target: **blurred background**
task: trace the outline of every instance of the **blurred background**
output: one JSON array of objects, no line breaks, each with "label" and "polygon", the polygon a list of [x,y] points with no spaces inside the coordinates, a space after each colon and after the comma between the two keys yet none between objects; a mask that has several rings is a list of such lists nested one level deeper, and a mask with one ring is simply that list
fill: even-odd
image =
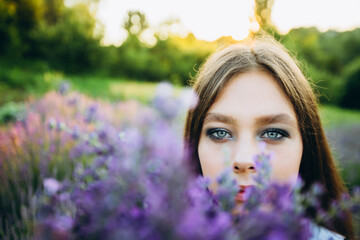
[{"label": "blurred background", "polygon": [[54,87],[59,79],[66,79],[78,90],[93,96],[116,100],[132,97],[145,98],[145,91],[138,91],[140,81],[151,92],[151,82],[168,81],[179,86],[186,86],[205,58],[220,46],[246,38],[249,34],[256,33],[260,30],[268,32],[281,42],[300,60],[302,68],[311,81],[319,94],[321,103],[345,108],[360,109],[360,103],[360,58],[360,18],[357,12],[360,6],[357,0],[310,1],[286,0],[223,0],[221,4],[202,0],[167,1],[163,0],[148,1],[142,0],[127,1],[117,0],[0,0],[0,106],[12,101],[17,102],[28,98],[29,94],[40,95]]},{"label": "blurred background", "polygon": [[[249,36],[266,32],[282,43],[299,62],[301,68],[319,97],[320,114],[337,164],[350,192],[360,184],[360,0],[224,0],[220,1],[198,0],[130,0],[0,0],[0,183],[0,238],[13,237],[7,239],[27,239],[32,230],[32,199],[43,187],[43,179],[54,178],[60,181],[68,179],[76,181],[77,166],[89,166],[92,172],[92,161],[118,147],[123,135],[117,135],[116,131],[122,131],[129,126],[137,126],[141,123],[134,116],[148,106],[153,107],[152,101],[158,82],[169,82],[175,86],[175,94],[187,87],[205,59],[219,47],[239,41]],[[356,231],[360,236],[360,216],[354,216]],[[172,107],[180,104],[169,101],[162,106]],[[94,170],[102,173],[99,167]],[[70,88],[75,91],[68,94]]]},{"label": "blurred background", "polygon": [[25,108],[23,103],[30,99],[39,98],[65,81],[75,90],[92,97],[112,102],[133,99],[146,103],[151,99],[157,82],[168,81],[180,89],[188,85],[190,79],[194,77],[204,59],[219,47],[244,39],[250,34],[257,34],[261,31],[268,32],[283,44],[299,61],[301,68],[312,83],[320,101],[322,118],[335,153],[349,185],[360,185],[360,176],[353,166],[359,166],[360,156],[360,93],[360,18],[358,12],[360,5],[359,0],[253,0],[194,1],[138,0],[129,1],[119,0],[0,0],[0,128],[5,128],[8,123],[16,119],[17,113]]}]

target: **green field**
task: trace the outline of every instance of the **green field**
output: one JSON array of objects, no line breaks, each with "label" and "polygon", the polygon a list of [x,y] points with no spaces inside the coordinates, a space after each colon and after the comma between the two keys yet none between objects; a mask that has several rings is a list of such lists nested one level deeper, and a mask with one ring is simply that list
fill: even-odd
[{"label": "green field", "polygon": [[[44,75],[44,82],[50,87],[49,90],[56,89],[62,81],[70,83],[70,89],[84,94],[96,99],[100,98],[101,99],[113,102],[134,99],[143,103],[147,103],[155,96],[156,86],[160,83],[137,80],[122,78],[101,77],[85,76],[67,76],[65,77],[60,74],[49,73]],[[174,86],[175,94],[180,92],[183,87],[179,86]],[[41,95],[37,93],[36,95]]]},{"label": "green field", "polygon": [[336,125],[355,124],[360,124],[360,111],[358,110],[353,110],[343,109],[338,107],[332,106],[321,106],[320,109],[320,113],[323,125],[326,127],[331,127]]},{"label": "green field", "polygon": [[[111,101],[118,101],[130,99],[134,99],[147,104],[154,96],[157,83],[147,82],[140,82],[132,80],[113,78],[102,78],[83,77],[85,78],[77,77],[73,77],[68,79],[72,86],[72,89],[80,92],[95,98],[99,98]],[[360,110],[352,110],[344,109],[334,106],[329,105],[319,106],[322,122],[325,127],[331,127],[335,125],[352,124],[360,123]],[[175,91],[179,93],[183,87],[175,86]]]},{"label": "green field", "polygon": [[[145,103],[149,103],[155,94],[157,83],[149,82],[143,82],[121,78],[105,78],[86,76],[68,76],[64,77],[63,75],[54,73],[46,73],[41,77],[41,81],[40,85],[44,85],[48,86],[37,91],[33,88],[26,92],[31,96],[39,97],[47,91],[53,90],[57,88],[61,82],[65,81],[70,83],[70,89],[87,95],[93,98],[98,99],[98,98],[112,102],[122,101],[132,99]],[[320,106],[320,113],[322,121],[325,127],[330,127],[348,124],[360,124],[360,111],[343,109],[333,106],[327,105],[325,106]],[[13,113],[21,103],[16,104],[9,102],[3,105],[0,109],[0,123],[5,110],[5,112]],[[184,88],[180,86],[174,86],[175,93],[178,93]],[[21,93],[24,100],[25,98],[26,93]]]},{"label": "green field", "polygon": [[70,81],[73,90],[78,91],[94,98],[99,98],[111,101],[118,101],[130,99],[135,99],[141,102],[146,103],[150,101],[154,96],[155,90],[158,83],[146,82],[141,82],[130,80],[125,79],[113,78],[83,77],[73,77],[69,79],[69,83]]}]

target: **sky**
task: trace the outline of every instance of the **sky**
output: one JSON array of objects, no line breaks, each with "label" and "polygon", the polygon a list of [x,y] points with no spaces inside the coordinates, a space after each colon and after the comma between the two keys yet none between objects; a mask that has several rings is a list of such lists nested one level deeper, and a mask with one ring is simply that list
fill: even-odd
[{"label": "sky", "polygon": [[[97,12],[97,17],[104,26],[105,33],[104,44],[107,45],[111,44],[118,45],[126,38],[126,32],[121,27],[128,10],[139,10],[145,14],[151,27],[156,28],[161,23],[169,19],[179,19],[182,27],[177,29],[180,35],[188,32],[192,32],[199,39],[210,41],[215,40],[222,36],[231,36],[237,40],[241,40],[247,36],[251,26],[250,17],[253,13],[254,1],[250,0],[170,0],[100,0]],[[350,30],[356,27],[360,27],[360,0],[274,0],[274,4],[272,10],[272,21],[281,33],[287,33],[291,28],[315,26],[322,31],[333,29],[340,31]]]}]

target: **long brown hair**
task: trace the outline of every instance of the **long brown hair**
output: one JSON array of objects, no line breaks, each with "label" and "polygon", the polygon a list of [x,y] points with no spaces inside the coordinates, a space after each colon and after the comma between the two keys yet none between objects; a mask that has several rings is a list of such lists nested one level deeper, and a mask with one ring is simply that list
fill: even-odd
[{"label": "long brown hair", "polygon": [[[186,119],[184,137],[192,169],[198,174],[202,174],[198,152],[198,147],[204,119],[206,114],[221,92],[233,77],[237,74],[258,69],[266,70],[273,76],[285,95],[289,100],[296,114],[300,129],[303,145],[303,153],[299,173],[304,183],[304,192],[315,182],[323,185],[325,189],[323,201],[323,207],[327,209],[333,200],[339,200],[342,194],[347,192],[341,178],[338,173],[320,121],[316,97],[311,87],[299,68],[296,62],[282,45],[269,38],[258,38],[256,39],[248,39],[238,44],[231,45],[214,53],[201,67],[193,85],[194,90],[197,94],[199,99],[197,106],[189,110]],[[335,219],[334,224],[326,227],[345,236],[350,239],[354,238],[350,214],[346,214],[345,219]]]}]

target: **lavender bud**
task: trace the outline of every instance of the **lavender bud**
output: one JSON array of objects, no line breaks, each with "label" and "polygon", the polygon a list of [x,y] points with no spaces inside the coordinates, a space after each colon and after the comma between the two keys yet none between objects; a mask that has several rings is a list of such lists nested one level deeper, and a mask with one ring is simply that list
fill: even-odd
[{"label": "lavender bud", "polygon": [[64,96],[65,95],[69,92],[70,88],[70,86],[71,86],[69,82],[65,81],[63,81],[59,84],[58,91],[60,94],[60,95]]},{"label": "lavender bud", "polygon": [[56,179],[52,178],[46,178],[48,179],[44,179],[43,186],[44,184],[45,191],[51,195],[55,194],[56,193],[58,192],[61,187],[61,183],[59,183]]}]

